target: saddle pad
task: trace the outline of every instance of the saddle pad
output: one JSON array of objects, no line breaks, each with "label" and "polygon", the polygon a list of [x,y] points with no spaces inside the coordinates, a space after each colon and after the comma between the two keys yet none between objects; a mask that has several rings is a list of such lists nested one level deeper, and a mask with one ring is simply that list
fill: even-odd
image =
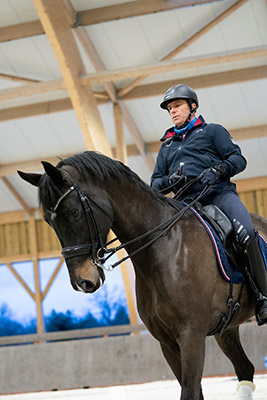
[{"label": "saddle pad", "polygon": [[200,215],[194,208],[189,208],[196,216],[206,230],[211,240],[214,250],[216,257],[217,264],[220,274],[224,279],[226,281],[230,283],[234,283],[239,284],[243,281],[243,274],[235,269],[230,263],[228,258],[225,252],[222,242],[213,228],[208,222],[203,219]]}]

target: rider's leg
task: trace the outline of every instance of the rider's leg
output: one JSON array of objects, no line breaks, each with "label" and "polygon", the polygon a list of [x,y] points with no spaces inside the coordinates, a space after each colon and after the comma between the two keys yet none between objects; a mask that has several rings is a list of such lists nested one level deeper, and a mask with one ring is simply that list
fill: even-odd
[{"label": "rider's leg", "polygon": [[241,245],[248,260],[249,271],[256,287],[255,294],[256,292],[256,316],[258,324],[262,325],[267,322],[267,273],[265,259],[259,245],[259,238],[252,223],[250,216],[246,208],[235,192],[223,191],[213,199],[212,203],[218,206],[228,217],[233,223],[237,242]]},{"label": "rider's leg", "polygon": [[259,238],[257,234],[256,237],[251,241],[247,243],[245,253],[249,261],[249,268],[252,278],[256,285],[259,293],[256,292],[256,301],[257,299],[256,308],[256,315],[258,324],[262,325],[267,322],[267,279],[266,264],[260,247]]}]

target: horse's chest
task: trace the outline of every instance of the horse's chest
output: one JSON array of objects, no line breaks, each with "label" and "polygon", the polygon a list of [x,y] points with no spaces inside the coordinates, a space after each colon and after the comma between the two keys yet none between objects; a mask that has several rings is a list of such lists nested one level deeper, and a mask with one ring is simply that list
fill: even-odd
[{"label": "horse's chest", "polygon": [[166,335],[166,326],[162,318],[161,312],[162,308],[162,304],[159,300],[159,296],[155,291],[155,287],[152,291],[148,286],[145,291],[143,287],[138,289],[138,286],[136,291],[137,299],[137,306],[139,314],[142,320],[152,335],[159,341],[163,341]]}]

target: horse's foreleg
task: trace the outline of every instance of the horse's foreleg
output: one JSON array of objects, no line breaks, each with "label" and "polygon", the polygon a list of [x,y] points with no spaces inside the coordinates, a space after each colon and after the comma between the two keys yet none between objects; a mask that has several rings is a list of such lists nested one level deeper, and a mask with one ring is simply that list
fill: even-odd
[{"label": "horse's foreleg", "polygon": [[181,386],[182,386],[181,399],[179,400],[203,400],[204,398],[202,393],[201,382],[203,371],[204,366],[205,350],[205,337],[200,336],[199,333],[187,332],[183,338],[179,337],[179,341],[181,356],[181,365],[182,375]]},{"label": "horse's foreleg", "polygon": [[178,381],[181,385],[181,366],[180,353],[180,349],[178,345],[176,344],[173,346],[168,346],[164,343],[160,343],[163,354],[167,362]]},{"label": "horse's foreleg", "polygon": [[239,327],[235,327],[225,331],[221,337],[219,335],[215,335],[215,338],[218,344],[224,353],[229,359],[232,363],[239,381],[253,381],[254,371],[254,367],[246,355],[240,341],[239,332]]},{"label": "horse's foreleg", "polygon": [[[181,363],[181,359],[180,348],[178,344],[174,344],[176,345],[170,347],[162,343],[161,344],[161,348],[164,356],[167,362],[181,386],[182,386],[182,376]],[[200,393],[198,398],[196,399],[200,400],[204,400],[201,387],[200,388]]]}]

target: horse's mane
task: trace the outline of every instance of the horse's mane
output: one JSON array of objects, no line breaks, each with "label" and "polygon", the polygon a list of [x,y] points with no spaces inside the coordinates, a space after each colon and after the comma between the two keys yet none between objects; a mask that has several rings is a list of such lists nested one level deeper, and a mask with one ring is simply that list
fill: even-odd
[{"label": "horse's mane", "polygon": [[[69,157],[60,161],[57,165],[58,169],[66,166],[70,166],[76,169],[81,177],[81,178],[86,179],[88,172],[95,183],[101,183],[110,177],[119,180],[125,178],[129,181],[139,186],[143,190],[145,191],[157,201],[167,204],[171,204],[170,200],[154,190],[143,181],[141,180],[139,176],[128,167],[121,162],[110,158],[100,153],[93,151],[86,151],[86,152]],[[61,194],[52,180],[45,174],[42,178],[39,188],[39,199],[41,204],[50,208],[57,200]],[[49,206],[47,203],[47,197],[49,197]]]}]

